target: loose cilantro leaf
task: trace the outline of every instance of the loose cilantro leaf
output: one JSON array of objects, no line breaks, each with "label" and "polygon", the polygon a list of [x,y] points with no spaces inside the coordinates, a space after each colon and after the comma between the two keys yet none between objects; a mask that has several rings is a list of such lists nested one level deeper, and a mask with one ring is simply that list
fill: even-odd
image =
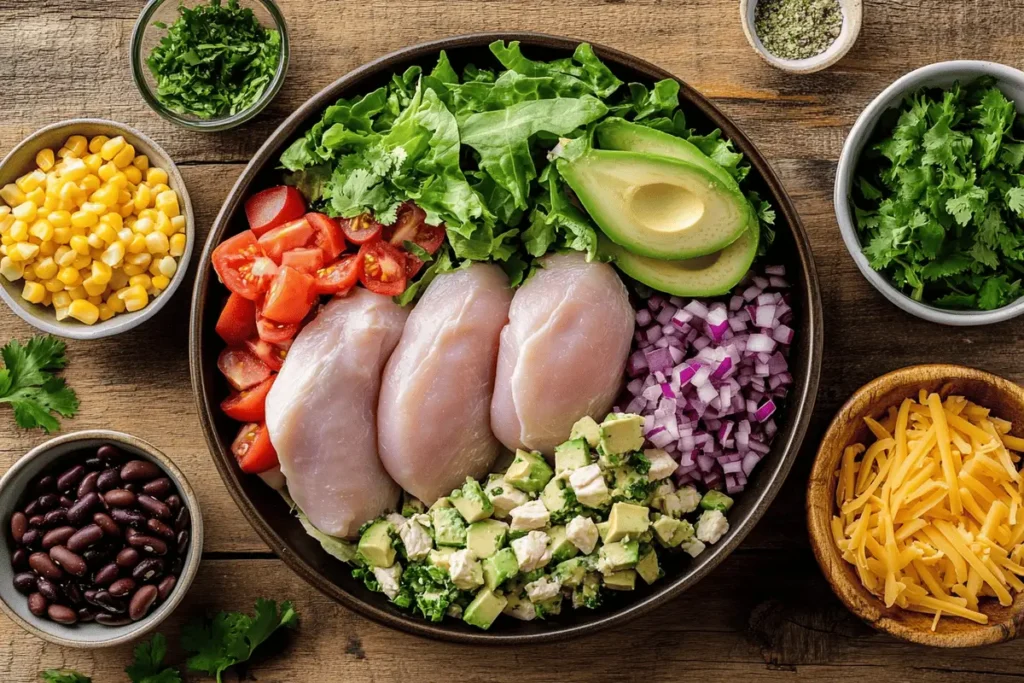
[{"label": "loose cilantro leaf", "polygon": [[16,340],[12,340],[0,350],[4,366],[0,371],[0,403],[8,403],[12,406],[17,425],[26,429],[40,427],[49,433],[59,429],[59,423],[54,414],[70,418],[77,412],[79,403],[74,391],[65,385],[64,380],[54,377],[52,373],[64,368],[67,363],[64,342],[52,336],[38,336],[32,338],[23,346]]},{"label": "loose cilantro leaf", "polygon": [[134,648],[134,662],[126,667],[125,671],[133,683],[181,683],[181,678],[179,673],[176,669],[162,666],[167,648],[165,637],[158,632],[151,641],[141,643]]},{"label": "loose cilantro leaf", "polygon": [[219,683],[223,672],[232,666],[248,660],[258,646],[280,627],[296,628],[297,616],[291,602],[283,602],[279,612],[275,601],[258,598],[255,608],[255,617],[239,612],[220,612],[214,618],[192,622],[184,627],[182,633],[182,643],[187,652],[191,653],[187,662],[189,670],[200,671],[215,676]]},{"label": "loose cilantro leaf", "polygon": [[52,669],[39,672],[40,679],[46,683],[91,683],[92,679],[76,671],[68,669]]}]

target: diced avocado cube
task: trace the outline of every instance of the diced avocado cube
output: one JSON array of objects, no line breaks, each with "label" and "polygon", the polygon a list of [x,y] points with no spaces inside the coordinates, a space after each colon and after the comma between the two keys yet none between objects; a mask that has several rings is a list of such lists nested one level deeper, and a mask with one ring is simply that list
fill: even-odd
[{"label": "diced avocado cube", "polygon": [[393,525],[385,520],[378,520],[370,525],[363,533],[358,542],[357,550],[365,559],[369,566],[387,568],[394,564],[396,553],[392,538],[394,531]]},{"label": "diced avocado cube", "polygon": [[555,616],[561,613],[563,597],[560,593],[554,597],[540,602],[534,603],[535,610],[538,618],[544,619],[550,616]]},{"label": "diced avocado cube", "polygon": [[425,512],[426,508],[424,503],[407,492],[403,492],[402,501],[401,514],[406,517],[411,517]]},{"label": "diced avocado cube", "polygon": [[656,553],[652,547],[641,558],[638,562],[635,568],[638,575],[649,585],[655,582],[661,575],[660,569]]},{"label": "diced avocado cube", "polygon": [[458,510],[454,508],[437,508],[432,510],[431,515],[435,544],[441,546],[464,547],[466,542],[466,524]]},{"label": "diced avocado cube", "polygon": [[635,541],[620,541],[606,544],[599,549],[598,560],[598,569],[605,575],[634,567],[639,559],[639,544]]},{"label": "diced avocado cube", "polygon": [[667,547],[675,547],[694,536],[694,530],[692,524],[685,520],[679,520],[666,516],[659,516],[653,523],[652,527],[658,540]]},{"label": "diced avocado cube", "polygon": [[430,506],[428,510],[430,512],[439,509],[451,508],[452,505],[448,497],[441,497]]},{"label": "diced avocado cube", "polygon": [[509,525],[497,520],[485,519],[473,523],[468,526],[466,537],[466,545],[479,558],[486,558],[493,555],[506,544]]},{"label": "diced avocado cube", "polygon": [[518,564],[514,551],[510,548],[503,548],[491,556],[486,558],[482,562],[485,587],[495,591],[506,581],[517,575],[519,571]]},{"label": "diced avocado cube", "polygon": [[577,421],[573,426],[570,433],[570,439],[574,440],[580,438],[585,439],[589,446],[593,448],[597,447],[600,441],[601,435],[601,429],[599,424],[590,416],[584,416]]},{"label": "diced avocado cube", "polygon": [[573,491],[563,479],[552,478],[542,491],[540,498],[544,505],[550,513],[552,520],[563,521],[566,516],[571,514],[577,502]]},{"label": "diced avocado cube", "polygon": [[644,440],[642,430],[644,420],[641,416],[633,414],[614,414],[609,416],[600,425],[601,434],[599,445],[602,451],[609,455],[619,455],[639,450],[643,447]]},{"label": "diced avocado cube", "polygon": [[700,508],[706,510],[716,510],[724,513],[728,511],[732,506],[734,502],[732,498],[722,492],[715,490],[709,490],[700,501]]},{"label": "diced avocado cube", "polygon": [[560,562],[554,569],[551,574],[552,578],[558,581],[564,586],[575,587],[581,584],[588,571],[592,568],[592,561],[585,557],[574,557],[574,558]]},{"label": "diced avocado cube", "polygon": [[602,602],[601,587],[601,579],[599,574],[595,572],[588,572],[584,577],[582,581],[575,589],[573,593],[573,606],[576,608],[585,607],[591,609],[599,608]]},{"label": "diced avocado cube", "polygon": [[613,469],[614,487],[611,493],[613,500],[625,500],[640,503],[645,503],[653,487],[646,476],[629,467],[622,466]]},{"label": "diced avocado cube", "polygon": [[608,521],[611,525],[605,539],[606,543],[616,542],[627,536],[635,538],[647,531],[650,524],[649,517],[649,511],[648,507],[627,503],[619,502],[613,504]]},{"label": "diced avocado cube", "polygon": [[486,631],[502,612],[507,604],[507,599],[503,596],[496,594],[489,589],[483,587],[465,609],[462,619],[467,623],[482,629]]},{"label": "diced avocado cube", "polygon": [[631,568],[603,575],[604,587],[612,590],[631,591],[635,589],[637,572]]},{"label": "diced avocado cube", "polygon": [[449,497],[451,503],[460,513],[467,522],[472,523],[489,517],[495,512],[492,504],[477,481],[467,476],[466,482],[461,489],[456,489]]},{"label": "diced avocado cube", "polygon": [[558,525],[550,528],[547,532],[549,539],[549,546],[551,550],[551,562],[559,562],[570,559],[578,554],[579,550],[566,536],[566,528],[562,525]]},{"label": "diced avocado cube", "polygon": [[541,453],[517,450],[515,458],[505,474],[505,480],[520,490],[530,493],[540,493],[554,475],[553,471],[546,461]]},{"label": "diced avocado cube", "polygon": [[530,501],[528,494],[516,488],[504,479],[503,475],[497,475],[491,474],[485,487],[485,493],[493,505],[495,517],[501,519],[508,518],[511,510]]},{"label": "diced avocado cube", "polygon": [[454,553],[456,549],[451,547],[444,547],[430,550],[427,559],[429,564],[444,570],[447,574],[450,568],[450,556]]},{"label": "diced avocado cube", "polygon": [[574,438],[556,447],[555,452],[555,471],[556,475],[567,471],[571,471],[590,464],[591,458],[587,442],[584,438]]},{"label": "diced avocado cube", "polygon": [[597,529],[602,542],[606,542],[607,536],[610,530],[611,525],[609,521],[605,521],[596,524]]}]

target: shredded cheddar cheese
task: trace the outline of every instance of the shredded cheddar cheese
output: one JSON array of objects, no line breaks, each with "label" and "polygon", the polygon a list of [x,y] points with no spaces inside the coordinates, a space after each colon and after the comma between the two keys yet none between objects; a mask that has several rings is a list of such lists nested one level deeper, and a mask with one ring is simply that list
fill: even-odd
[{"label": "shredded cheddar cheese", "polygon": [[853,565],[862,584],[887,605],[931,615],[933,632],[943,617],[954,616],[985,624],[989,617],[979,610],[980,598],[996,598],[1003,607],[1012,604],[1012,592],[1024,591],[1024,521],[1024,477],[1019,470],[1024,439],[1010,434],[1012,424],[990,414],[990,410],[958,396],[941,397],[921,390],[917,401],[908,398],[880,419],[865,418],[865,424],[875,440],[868,445],[854,444],[845,449],[837,473],[836,505],[838,512],[832,519],[832,533],[845,561]]}]

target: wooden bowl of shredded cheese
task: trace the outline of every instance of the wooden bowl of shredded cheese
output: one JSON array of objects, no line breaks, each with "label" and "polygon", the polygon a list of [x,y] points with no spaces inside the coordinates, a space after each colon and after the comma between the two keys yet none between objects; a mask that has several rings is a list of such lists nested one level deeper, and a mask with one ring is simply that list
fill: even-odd
[{"label": "wooden bowl of shredded cheese", "polygon": [[874,627],[906,640],[940,647],[970,647],[1014,639],[1024,626],[1024,474],[1020,473],[1024,443],[1024,389],[1011,382],[975,369],[950,365],[918,365],[891,372],[863,386],[842,407],[823,438],[810,478],[807,506],[812,548],[826,577],[847,607]]}]

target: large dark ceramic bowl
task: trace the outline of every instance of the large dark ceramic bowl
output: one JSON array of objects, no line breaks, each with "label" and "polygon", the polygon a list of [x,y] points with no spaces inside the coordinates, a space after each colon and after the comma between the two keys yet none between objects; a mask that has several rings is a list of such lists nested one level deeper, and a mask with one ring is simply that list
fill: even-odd
[{"label": "large dark ceramic bowl", "polygon": [[[532,642],[570,638],[626,622],[677,596],[703,578],[742,542],[773,500],[795,460],[813,408],[818,383],[822,346],[822,315],[819,289],[807,237],[788,195],[766,161],[735,125],[694,89],[682,82],[680,96],[690,126],[702,131],[720,127],[753,165],[754,188],[771,200],[777,212],[777,237],[768,261],[785,264],[793,286],[796,332],[791,362],[795,385],[779,419],[781,427],[770,454],[760,463],[729,516],[733,532],[696,559],[673,556],[666,567],[666,577],[653,586],[612,598],[601,610],[567,610],[551,621],[519,622],[513,619],[500,619],[489,632],[482,632],[454,619],[437,625],[403,612],[350,576],[349,568],[324,552],[315,540],[307,536],[280,496],[256,477],[241,474],[229,450],[238,425],[222,415],[217,406],[229,391],[215,364],[223,344],[213,329],[227,292],[209,267],[212,249],[227,236],[246,229],[243,201],[255,191],[280,183],[277,156],[321,116],[322,111],[340,97],[351,97],[384,85],[393,74],[415,64],[430,68],[443,48],[457,68],[468,63],[495,64],[486,45],[497,39],[522,41],[525,53],[534,58],[549,59],[570,56],[579,41],[539,34],[505,33],[467,35],[426,43],[395,52],[348,73],[306,102],[276,130],[254,157],[233,188],[216,219],[198,269],[191,318],[191,371],[203,427],[215,462],[232,496],[255,529],[292,569],[327,596],[381,623],[420,635],[469,643]],[[674,76],[640,59],[594,44],[595,51],[623,81],[651,82]]]}]

